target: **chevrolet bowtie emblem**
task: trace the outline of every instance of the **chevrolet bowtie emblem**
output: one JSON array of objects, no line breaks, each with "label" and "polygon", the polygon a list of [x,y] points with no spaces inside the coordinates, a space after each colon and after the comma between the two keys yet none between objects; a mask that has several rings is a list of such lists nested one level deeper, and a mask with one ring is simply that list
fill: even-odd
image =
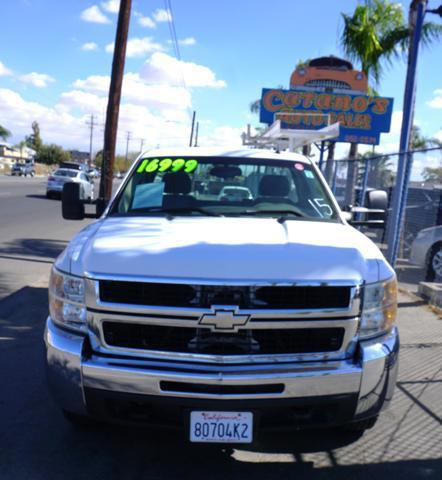
[{"label": "chevrolet bowtie emblem", "polygon": [[249,315],[243,315],[238,313],[238,307],[234,306],[211,306],[212,312],[202,315],[199,322],[200,325],[211,327],[215,330],[223,330],[236,331],[238,327],[246,324],[249,319]]}]

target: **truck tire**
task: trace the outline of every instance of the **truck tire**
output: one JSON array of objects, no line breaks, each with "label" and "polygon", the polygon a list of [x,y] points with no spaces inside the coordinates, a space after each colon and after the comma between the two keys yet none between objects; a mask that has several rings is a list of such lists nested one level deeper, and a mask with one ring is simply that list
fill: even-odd
[{"label": "truck tire", "polygon": [[427,281],[434,281],[437,277],[442,278],[442,242],[439,242],[432,246],[428,255],[426,278]]},{"label": "truck tire", "polygon": [[375,424],[379,416],[375,416],[370,418],[346,424],[341,427],[344,430],[350,432],[358,432],[362,433],[366,430],[372,428]]}]

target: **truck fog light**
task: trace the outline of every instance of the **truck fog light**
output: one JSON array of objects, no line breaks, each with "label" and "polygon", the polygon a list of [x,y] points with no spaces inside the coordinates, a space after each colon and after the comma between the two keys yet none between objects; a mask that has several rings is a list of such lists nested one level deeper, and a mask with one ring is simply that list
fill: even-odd
[{"label": "truck fog light", "polygon": [[54,322],[62,326],[78,331],[83,332],[87,332],[87,314],[84,297],[84,279],[62,273],[53,268],[51,274],[49,288],[49,304],[51,317]]},{"label": "truck fog light", "polygon": [[387,281],[366,285],[363,294],[363,305],[360,328],[360,339],[369,338],[390,331],[396,319],[397,311],[397,284],[396,277]]}]

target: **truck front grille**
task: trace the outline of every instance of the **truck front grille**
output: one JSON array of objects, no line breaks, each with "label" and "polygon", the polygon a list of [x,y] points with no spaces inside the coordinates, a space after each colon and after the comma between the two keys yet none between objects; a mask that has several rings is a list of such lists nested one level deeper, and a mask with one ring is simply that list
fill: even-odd
[{"label": "truck front grille", "polygon": [[143,350],[216,355],[261,355],[284,354],[300,354],[337,351],[341,348],[345,330],[344,328],[310,328],[288,329],[241,329],[235,333],[220,333],[203,328],[193,328],[162,326],[133,323],[104,321],[103,326],[104,339],[107,345],[117,347]]},{"label": "truck front grille", "polygon": [[266,286],[260,287],[238,286],[196,285],[101,280],[99,284],[100,300],[104,302],[151,306],[209,308],[213,305],[236,305],[240,308],[267,309],[327,309],[346,308],[350,305],[351,291],[351,286]]}]

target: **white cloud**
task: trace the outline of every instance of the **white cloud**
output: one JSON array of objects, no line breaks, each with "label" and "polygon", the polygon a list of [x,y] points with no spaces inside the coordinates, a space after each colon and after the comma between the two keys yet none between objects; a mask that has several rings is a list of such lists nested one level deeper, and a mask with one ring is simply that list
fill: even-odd
[{"label": "white cloud", "polygon": [[0,61],[0,76],[10,76],[12,75],[12,71],[9,69]]},{"label": "white cloud", "polygon": [[434,138],[435,138],[441,141],[442,143],[442,130],[440,130],[434,134]]},{"label": "white cloud", "polygon": [[94,42],[86,42],[81,46],[81,50],[86,51],[93,51],[98,49],[98,45]]},{"label": "white cloud", "polygon": [[238,148],[242,146],[241,133],[245,130],[242,128],[234,128],[230,126],[221,126],[214,128],[207,136],[201,130],[201,123],[200,128],[198,142],[198,146],[204,147],[217,146],[221,146],[234,148]]},{"label": "white cloud", "polygon": [[188,37],[178,41],[179,44],[184,46],[188,46],[195,45],[196,43],[196,39],[193,37]]},{"label": "white cloud", "polygon": [[18,78],[21,82],[30,84],[38,88],[43,88],[47,87],[49,83],[55,82],[55,79],[49,75],[35,72],[32,72],[28,74],[20,75]]},{"label": "white cloud", "polygon": [[118,0],[107,0],[109,1],[101,2],[101,4],[102,8],[106,11],[110,12],[111,13],[118,13],[119,11],[120,1]]},{"label": "white cloud", "polygon": [[[153,42],[151,37],[144,37],[142,38],[133,38],[127,41],[127,45],[126,56],[130,58],[131,57],[139,57],[149,53],[164,50],[161,44]],[[114,43],[109,43],[105,49],[107,53],[112,53],[114,49]]]},{"label": "white cloud", "polygon": [[216,79],[215,73],[209,68],[205,66],[190,62],[180,61],[164,53],[156,52],[145,63],[140,74],[148,83],[176,85],[181,84],[182,77],[184,77],[187,87],[209,87],[222,88],[227,85],[225,81]]},{"label": "white cloud", "polygon": [[62,93],[56,106],[59,110],[66,111],[77,110],[83,113],[92,113],[97,115],[101,115],[107,105],[106,98],[97,96],[97,95],[91,93],[78,90],[71,91]]},{"label": "white cloud", "polygon": [[110,22],[109,18],[105,16],[97,5],[94,5],[82,11],[81,15],[81,19],[87,22],[98,23],[103,24],[110,23]]},{"label": "white cloud", "polygon": [[431,101],[427,102],[427,106],[428,105],[432,108],[438,109],[442,109],[442,89],[435,89],[433,93],[434,97]]},{"label": "white cloud", "polygon": [[84,80],[76,80],[73,84],[74,89],[81,89],[91,93],[98,94],[105,94],[109,91],[110,77],[108,76],[93,75],[88,77]]},{"label": "white cloud", "polygon": [[40,126],[43,140],[48,143],[56,143],[61,144],[68,148],[71,147],[82,146],[87,147],[87,141],[83,140],[87,138],[87,128],[84,123],[87,117],[77,118],[66,112],[58,110],[55,108],[49,108],[35,102],[31,102],[27,101],[17,93],[8,89],[0,89],[0,110],[5,114],[8,119],[8,127],[11,131],[13,135],[13,141],[21,141],[31,130],[31,123],[36,120]]},{"label": "white cloud", "polygon": [[153,17],[156,22],[170,22],[172,19],[171,14],[169,10],[162,9],[158,9],[153,13]]},{"label": "white cloud", "polygon": [[[191,96],[189,92],[182,87],[166,85],[154,85],[146,83],[138,74],[129,72],[124,75],[122,91],[123,102],[147,105],[148,107],[162,110],[173,109],[173,111],[185,110],[191,106]],[[97,95],[107,96],[109,88],[110,80],[110,76],[101,76],[95,75],[82,80],[75,81],[73,85],[74,89]]]},{"label": "white cloud", "polygon": [[148,28],[156,28],[156,25],[154,21],[148,16],[144,16],[140,15],[138,18],[138,22],[140,26]]}]

